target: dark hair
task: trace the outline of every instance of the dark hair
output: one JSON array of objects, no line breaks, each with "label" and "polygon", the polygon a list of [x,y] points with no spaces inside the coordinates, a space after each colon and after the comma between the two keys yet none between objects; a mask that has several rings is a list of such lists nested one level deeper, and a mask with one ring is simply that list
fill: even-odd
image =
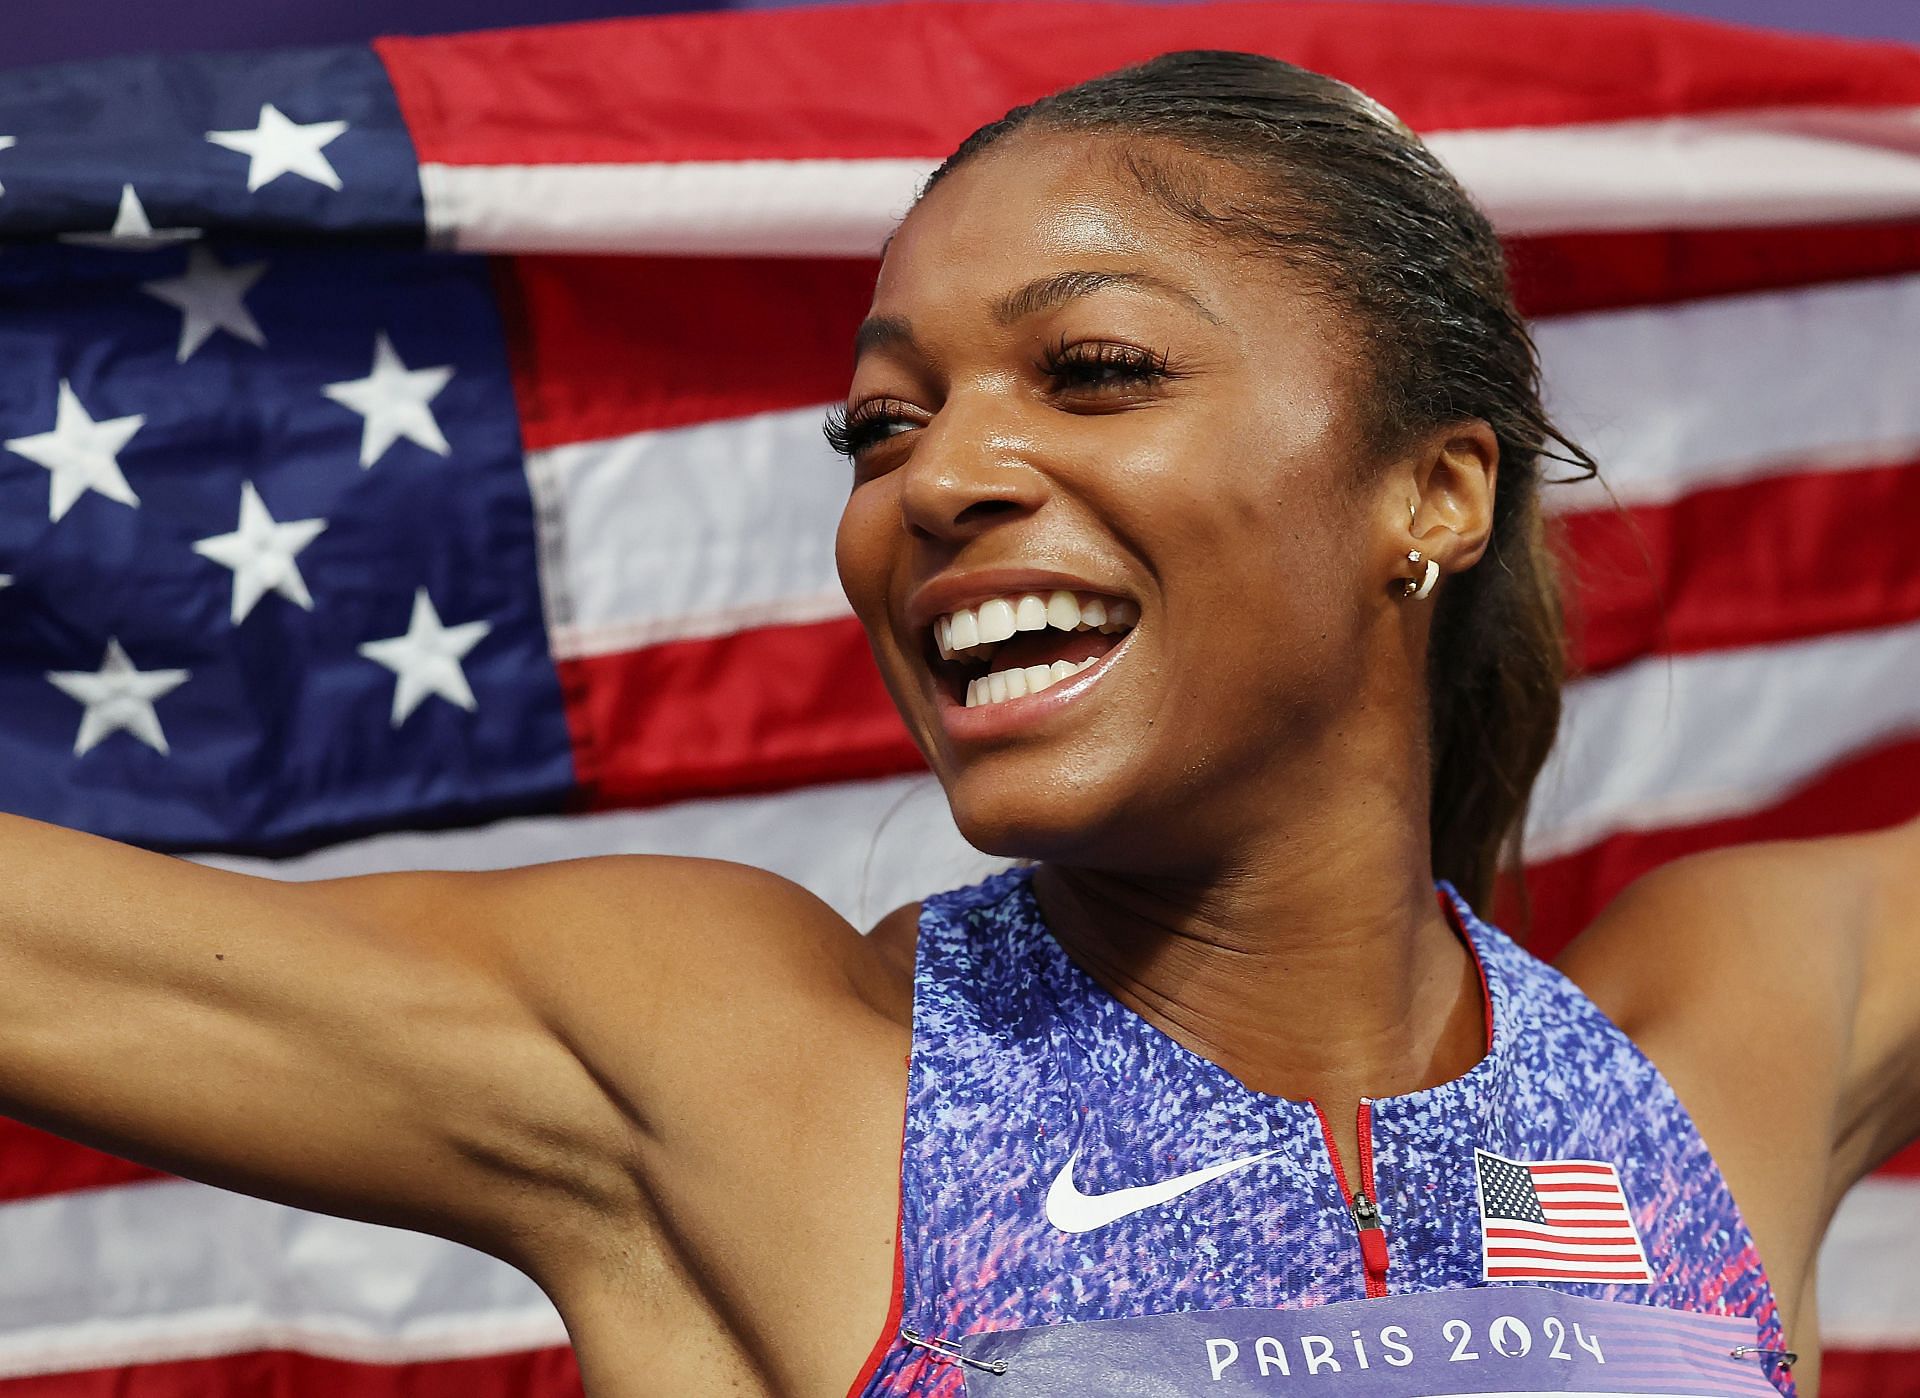
[{"label": "dark hair", "polygon": [[[1481,565],[1452,578],[1439,595],[1429,651],[1431,789],[1429,821],[1433,871],[1484,906],[1503,856],[1517,857],[1530,789],[1555,736],[1566,662],[1562,610],[1538,496],[1543,460],[1557,460],[1593,476],[1594,461],[1554,426],[1542,406],[1536,349],[1512,298],[1502,247],[1485,215],[1419,139],[1379,103],[1340,81],[1252,52],[1197,50],[1171,53],[1076,85],[1012,111],[970,135],[928,179],[921,196],[952,171],[1018,130],[1081,131],[1134,138],[1116,146],[1115,159],[1145,190],[1183,218],[1281,258],[1355,316],[1371,373],[1371,446],[1381,454],[1445,423],[1482,419],[1498,436],[1500,463],[1491,545]],[[1153,139],[1228,162],[1249,178],[1221,180],[1193,163],[1161,158]]]}]

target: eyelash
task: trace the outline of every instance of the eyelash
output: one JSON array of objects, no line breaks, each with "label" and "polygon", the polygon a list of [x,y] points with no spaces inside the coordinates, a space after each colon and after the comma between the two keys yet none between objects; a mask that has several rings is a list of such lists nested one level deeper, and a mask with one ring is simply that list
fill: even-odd
[{"label": "eyelash", "polygon": [[[1175,378],[1165,354],[1119,343],[1082,341],[1069,344],[1063,340],[1051,344],[1042,354],[1041,371],[1057,384],[1093,391],[1139,386]],[[822,430],[831,448],[850,460],[890,435],[884,428],[905,418],[897,409],[909,406],[896,398],[871,399],[850,412],[840,407],[830,409]],[[1113,371],[1114,377],[1100,377]]]}]

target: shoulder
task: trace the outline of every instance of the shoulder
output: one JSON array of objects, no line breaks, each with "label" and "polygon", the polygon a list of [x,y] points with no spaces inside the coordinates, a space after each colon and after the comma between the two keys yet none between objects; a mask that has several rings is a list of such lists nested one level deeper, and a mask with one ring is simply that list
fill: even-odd
[{"label": "shoulder", "polygon": [[1847,854],[1843,841],[1761,843],[1717,850],[1677,860],[1631,883],[1557,961],[1559,966],[1668,1075],[1719,1153],[1747,1140],[1775,1138],[1782,1119],[1818,1126],[1799,1134],[1830,1145],[1827,1129],[1844,1076],[1860,973],[1853,939],[1844,933],[1864,915],[1853,881],[1834,877],[1833,865]]},{"label": "shoulder", "polygon": [[1807,1046],[1807,1035],[1842,1039],[1857,987],[1858,965],[1845,932],[1865,917],[1861,881],[1839,876],[1857,841],[1823,840],[1745,845],[1691,855],[1663,866],[1631,883],[1559,957],[1556,964],[1634,1038],[1685,1033],[1758,1051],[1770,1041]]}]

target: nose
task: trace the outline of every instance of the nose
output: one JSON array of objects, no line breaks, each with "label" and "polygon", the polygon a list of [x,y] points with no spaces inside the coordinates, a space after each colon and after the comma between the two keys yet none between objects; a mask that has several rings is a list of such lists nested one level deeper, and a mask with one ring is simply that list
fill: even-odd
[{"label": "nose", "polygon": [[906,527],[916,538],[958,544],[997,525],[1035,512],[1047,499],[1048,481],[1035,462],[1035,446],[1006,413],[995,413],[989,405],[952,396],[920,434],[905,468],[900,498]]}]

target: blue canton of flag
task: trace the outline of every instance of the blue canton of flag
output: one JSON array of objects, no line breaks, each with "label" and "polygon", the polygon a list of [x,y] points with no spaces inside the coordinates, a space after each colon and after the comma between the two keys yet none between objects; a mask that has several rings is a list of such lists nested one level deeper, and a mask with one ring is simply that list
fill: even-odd
[{"label": "blue canton of flag", "polygon": [[377,59],[362,51],[94,64],[35,72],[0,96],[0,364],[0,804],[10,810],[166,849],[286,850],[360,830],[461,821],[557,805],[573,787],[573,760],[539,599],[534,526],[498,313],[485,261],[420,252],[421,202],[412,149]]}]

